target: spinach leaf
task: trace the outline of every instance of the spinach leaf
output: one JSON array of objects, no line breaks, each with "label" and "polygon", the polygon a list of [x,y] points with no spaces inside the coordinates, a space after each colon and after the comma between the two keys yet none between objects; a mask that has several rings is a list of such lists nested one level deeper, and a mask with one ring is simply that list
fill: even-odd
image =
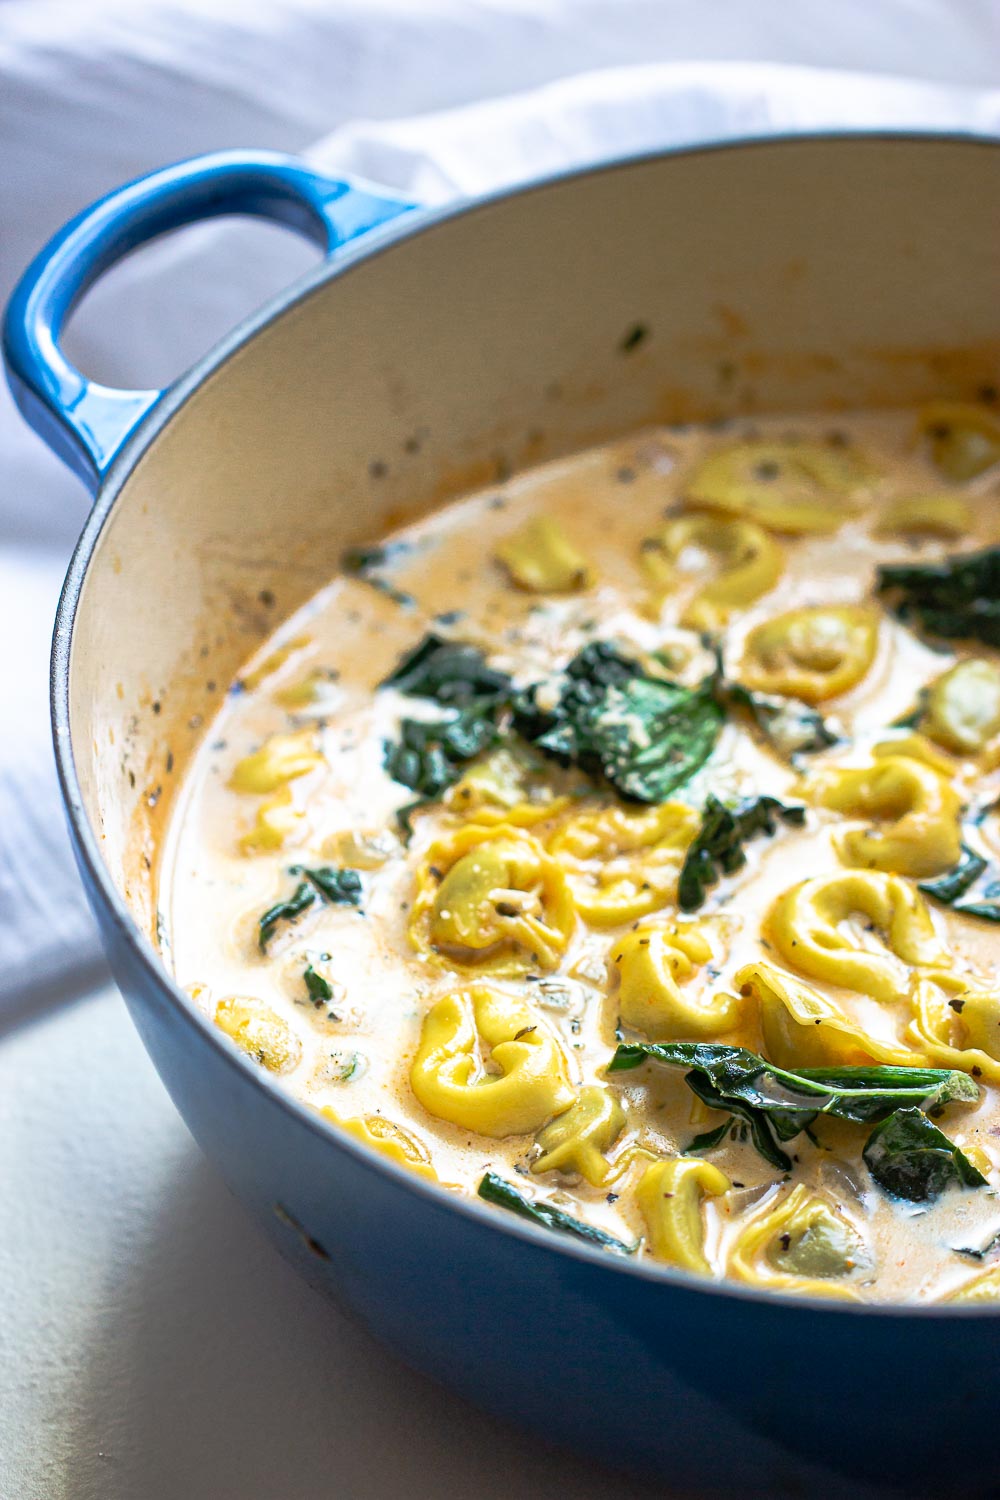
[{"label": "spinach leaf", "polygon": [[[739,1098],[723,1094],[705,1074],[693,1070],[685,1075],[685,1081],[694,1094],[710,1108],[727,1111],[728,1117],[724,1123],[723,1130],[732,1130],[735,1120],[743,1121],[742,1134],[744,1140],[748,1131],[754,1147],[762,1157],[778,1170],[785,1173],[791,1170],[792,1162],[780,1143],[784,1137],[777,1121],[770,1118],[767,1113],[748,1104]],[[811,1114],[803,1117],[807,1123],[814,1118]],[[792,1129],[791,1136],[798,1132]],[[697,1139],[704,1141],[704,1136]]]},{"label": "spinach leaf", "polygon": [[496,743],[500,737],[498,705],[474,699],[451,719],[431,722],[409,719],[401,720],[399,741],[386,741],[384,745],[384,766],[389,775],[396,781],[418,793],[422,800],[434,800],[460,777],[465,764]]},{"label": "spinach leaf", "polygon": [[736,872],[746,864],[743,844],[758,834],[773,836],[781,822],[801,827],[805,820],[805,807],[795,804],[786,804],[768,795],[750,797],[729,808],[713,795],[709,795],[704,807],[700,829],[687,851],[678,881],[678,903],[683,911],[694,911],[702,905],[710,888],[722,875]]},{"label": "spinach leaf", "polygon": [[[856,1065],[837,1068],[810,1069],[784,1075],[788,1081],[803,1079],[813,1088],[827,1088],[833,1092],[833,1103],[819,1112],[859,1122],[882,1119],[888,1112],[898,1108],[912,1106],[936,1112],[949,1103],[976,1103],[980,1096],[979,1085],[964,1071],[887,1065]],[[778,1070],[768,1063],[769,1070],[775,1074]]]},{"label": "spinach leaf", "polygon": [[[961,914],[994,923],[1000,923],[1000,902],[994,899],[978,902],[959,903],[955,905],[953,909]],[[991,897],[1000,897],[1000,883],[995,883],[988,887],[984,894]]]},{"label": "spinach leaf", "polygon": [[568,1234],[587,1243],[622,1254],[632,1254],[638,1245],[629,1245],[600,1229],[577,1219],[544,1202],[530,1200],[519,1192],[511,1183],[491,1172],[487,1172],[478,1186],[478,1196],[491,1203],[507,1209],[532,1222],[546,1228]]},{"label": "spinach leaf", "polygon": [[488,666],[483,653],[475,646],[454,642],[429,632],[382,683],[410,696],[427,698],[454,712],[450,718],[432,721],[407,718],[401,721],[399,740],[384,742],[384,766],[389,775],[418,794],[418,799],[401,810],[396,816],[408,832],[411,812],[425,802],[435,800],[462,775],[462,766],[499,741],[501,720],[506,711],[511,691],[511,677]]},{"label": "spinach leaf", "polygon": [[343,870],[328,866],[312,869],[299,865],[289,866],[289,874],[303,876],[290,898],[272,905],[258,920],[258,942],[261,952],[266,953],[270,942],[279,928],[298,919],[302,914],[316,904],[360,904],[362,887],[359,875],[354,870]]},{"label": "spinach leaf", "polygon": [[737,682],[722,681],[718,687],[723,700],[746,709],[757,727],[776,753],[789,760],[796,756],[816,753],[838,743],[841,736],[815,709],[797,699],[758,693]]},{"label": "spinach leaf", "polygon": [[574,764],[592,775],[602,774],[623,797],[648,804],[664,801],[702,766],[714,750],[724,719],[711,679],[694,688],[646,675],[638,663],[607,642],[595,642],[582,649],[565,670],[566,681],[554,706],[546,702],[546,685],[535,684],[514,697],[514,727],[526,740],[563,764]]},{"label": "spinach leaf", "polygon": [[684,1149],[684,1154],[695,1153],[710,1150],[720,1144],[723,1140],[734,1128],[733,1118],[729,1118],[723,1121],[721,1125],[711,1130],[701,1133],[693,1138]]},{"label": "spinach leaf", "polygon": [[[994,923],[1000,923],[1000,880],[995,866],[963,843],[961,860],[951,870],[934,879],[918,883],[921,892],[953,908],[958,913]],[[960,902],[959,897],[966,895],[988,872],[991,877],[984,884],[979,894],[981,899]]]},{"label": "spinach leaf", "polygon": [[303,972],[303,977],[310,1000],[318,1007],[333,998],[333,990],[328,981],[309,964]]},{"label": "spinach leaf", "polygon": [[963,843],[961,847],[961,859],[957,865],[934,879],[918,882],[918,888],[922,893],[948,905],[955,903],[977,881],[987,868],[987,861]]},{"label": "spinach leaf", "polygon": [[294,921],[317,901],[317,895],[313,887],[307,881],[301,881],[290,898],[275,904],[263,913],[258,922],[258,942],[261,952],[266,952],[270,941],[280,926]]},{"label": "spinach leaf", "polygon": [[380,684],[411,696],[430,698],[444,706],[461,707],[483,699],[504,699],[510,694],[511,680],[508,675],[487,665],[483,652],[476,647],[444,638],[429,631],[413,650],[403,656],[396,668]]},{"label": "spinach leaf", "polygon": [[607,1072],[630,1070],[649,1060],[689,1069],[684,1082],[705,1104],[739,1117],[749,1126],[756,1150],[773,1165],[786,1172],[792,1165],[780,1145],[809,1127],[820,1113],[860,1122],[880,1120],[904,1107],[938,1108],[950,1102],[976,1102],[980,1089],[970,1077],[960,1071],[886,1066],[861,1066],[793,1071],[782,1069],[746,1049],[715,1044],[685,1043],[631,1043],[618,1045]]},{"label": "spinach leaf", "polygon": [[362,886],[360,876],[355,870],[326,866],[313,869],[298,865],[289,867],[289,874],[302,875],[313,887],[324,901],[333,904],[343,904],[360,905]]},{"label": "spinach leaf", "polygon": [[935,563],[884,565],[877,569],[876,592],[894,594],[896,614],[905,621],[914,620],[923,631],[943,639],[975,639],[993,646],[1000,646],[1000,545],[973,553],[959,554]]},{"label": "spinach leaf", "polygon": [[[952,1102],[976,1102],[980,1088],[964,1071],[883,1065],[794,1070],[783,1069],[747,1049],[720,1044],[678,1042],[674,1043],[620,1043],[608,1067],[609,1073],[633,1069],[650,1059],[670,1066],[685,1067],[704,1075],[726,1099],[736,1098],[779,1117],[789,1114],[829,1114],[858,1121],[879,1119],[903,1105],[918,1104],[931,1109]],[[804,1127],[800,1124],[782,1136],[787,1139]]]},{"label": "spinach leaf", "polygon": [[863,1158],[875,1182],[888,1194],[914,1202],[931,1202],[948,1188],[955,1186],[973,1188],[987,1185],[987,1180],[973,1165],[957,1146],[916,1107],[899,1108],[874,1128],[863,1150]]}]

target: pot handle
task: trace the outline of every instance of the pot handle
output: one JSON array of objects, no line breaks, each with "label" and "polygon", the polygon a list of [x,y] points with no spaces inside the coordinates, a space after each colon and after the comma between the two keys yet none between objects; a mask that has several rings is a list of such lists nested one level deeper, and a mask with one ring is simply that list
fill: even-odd
[{"label": "pot handle", "polygon": [[56,454],[95,492],[118,451],[165,391],[115,389],[87,379],[63,354],[58,339],[67,317],[85,292],[106,269],[141,245],[173,229],[223,215],[247,215],[283,224],[318,243],[328,256],[354,238],[416,206],[364,183],[325,177],[295,158],[265,151],[225,151],[195,157],[146,175],[98,200],[63,227],[38,254],[20,280],[7,306],[3,328],[3,351],[8,381],[20,413]]}]

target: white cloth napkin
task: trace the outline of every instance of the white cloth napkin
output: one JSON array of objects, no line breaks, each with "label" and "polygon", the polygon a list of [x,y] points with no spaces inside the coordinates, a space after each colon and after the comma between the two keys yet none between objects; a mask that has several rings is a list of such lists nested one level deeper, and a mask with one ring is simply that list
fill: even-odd
[{"label": "white cloth napkin", "polygon": [[[907,125],[1000,131],[1000,94],[964,86],[989,79],[1000,59],[1000,14],[985,1],[926,0],[916,13],[907,0],[800,1],[794,8],[773,0],[547,0],[339,0],[276,0],[244,5],[238,21],[223,0],[174,0],[170,4],[115,0],[89,6],[10,0],[0,10],[0,139],[5,168],[0,188],[0,296],[6,297],[20,268],[49,233],[93,196],[145,169],[199,150],[234,144],[299,150],[334,125],[306,154],[331,173],[356,172],[431,204],[593,159],[669,144],[831,125]],[[0,696],[0,1008],[32,1001],[94,969],[100,949],[69,853],[49,747],[46,696],[48,642],[59,583],[88,504],[81,488],[20,422],[5,389],[0,395],[0,637],[5,647]],[[142,252],[95,289],[70,332],[70,353],[95,376],[124,385],[167,381],[247,311],[301,270],[310,254],[283,233],[216,226],[190,231]],[[763,63],[661,61],[704,54],[882,65],[885,75]],[[910,82],[907,71],[948,82]],[[627,65],[580,73],[608,61]]]}]

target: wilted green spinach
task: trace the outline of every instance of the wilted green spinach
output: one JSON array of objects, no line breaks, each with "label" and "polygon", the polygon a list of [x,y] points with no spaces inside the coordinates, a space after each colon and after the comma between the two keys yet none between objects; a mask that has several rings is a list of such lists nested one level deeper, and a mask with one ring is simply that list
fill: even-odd
[{"label": "wilted green spinach", "polygon": [[621,1254],[632,1254],[638,1245],[629,1245],[595,1226],[583,1222],[544,1202],[529,1200],[505,1179],[488,1171],[479,1184],[478,1195],[486,1201],[509,1210],[534,1223],[546,1228],[570,1235],[587,1243]]},{"label": "wilted green spinach", "polygon": [[765,795],[744,799],[730,808],[713,795],[709,795],[704,807],[700,829],[687,851],[678,881],[678,903],[683,911],[694,911],[702,905],[710,888],[725,874],[733,874],[746,864],[744,844],[757,835],[773,836],[781,822],[800,827],[805,821],[805,808],[797,804],[786,804],[773,797]]},{"label": "wilted green spinach", "polygon": [[564,765],[576,765],[591,775],[601,775],[625,798],[644,803],[663,802],[698,770],[713,752],[725,718],[710,678],[692,689],[645,673],[640,665],[608,642],[595,642],[583,648],[565,669],[565,682],[554,705],[546,702],[546,688],[535,684],[517,695],[514,701],[514,728],[532,744]]}]

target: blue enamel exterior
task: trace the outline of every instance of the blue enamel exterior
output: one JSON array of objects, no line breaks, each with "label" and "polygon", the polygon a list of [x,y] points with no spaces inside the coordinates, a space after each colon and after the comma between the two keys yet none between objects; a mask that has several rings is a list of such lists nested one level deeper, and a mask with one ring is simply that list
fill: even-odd
[{"label": "blue enamel exterior", "polygon": [[[252,328],[234,337],[158,404],[103,485],[66,579],[53,648],[52,699],[58,764],[77,859],[116,976],[139,1032],[170,1094],[201,1146],[258,1223],[309,1281],[355,1313],[408,1362],[499,1415],[607,1463],[654,1475],[666,1493],[821,1500],[890,1500],[893,1495],[986,1497],[1000,1493],[1000,1457],[990,1441],[997,1413],[1000,1348],[996,1315],[988,1307],[868,1307],[771,1294],[608,1255],[426,1183],[331,1129],[270,1077],[243,1059],[179,993],[132,921],[110,880],[85,812],[69,746],[69,674],[73,619],[94,546],[135,456]],[[11,378],[48,441],[92,484],[136,419],[138,405],[100,442],[58,409],[61,376],[42,331],[57,324],[44,254],[30,270],[7,317],[18,362]],[[284,162],[272,196],[257,174],[272,158],[225,156],[249,195],[285,221],[318,235],[318,203],[301,186],[312,174]],[[344,221],[354,190],[337,183],[323,211],[325,245],[393,215],[402,206],[366,193]],[[96,271],[83,275],[66,244],[72,226],[55,239],[62,313]],[[416,213],[389,233],[400,242],[443,216]],[[235,211],[233,196],[205,193],[206,213]],[[89,245],[92,210],[75,223]],[[41,340],[39,360],[30,354],[29,325]],[[332,280],[342,267],[339,256],[323,275]],[[144,202],[142,183],[124,191]]]},{"label": "blue enamel exterior", "polygon": [[324,177],[298,160],[268,152],[229,151],[210,154],[175,164],[129,183],[90,206],[68,223],[42,250],[23,275],[8,305],[3,328],[3,350],[9,384],[24,418],[94,493],[114,458],[132,432],[164,394],[160,390],[128,391],[110,388],[88,379],[66,359],[59,346],[60,331],[76,303],[103,272],[131,251],[165,233],[192,223],[226,215],[245,215],[281,223],[318,243],[327,254],[414,206],[405,201],[355,183]]}]

